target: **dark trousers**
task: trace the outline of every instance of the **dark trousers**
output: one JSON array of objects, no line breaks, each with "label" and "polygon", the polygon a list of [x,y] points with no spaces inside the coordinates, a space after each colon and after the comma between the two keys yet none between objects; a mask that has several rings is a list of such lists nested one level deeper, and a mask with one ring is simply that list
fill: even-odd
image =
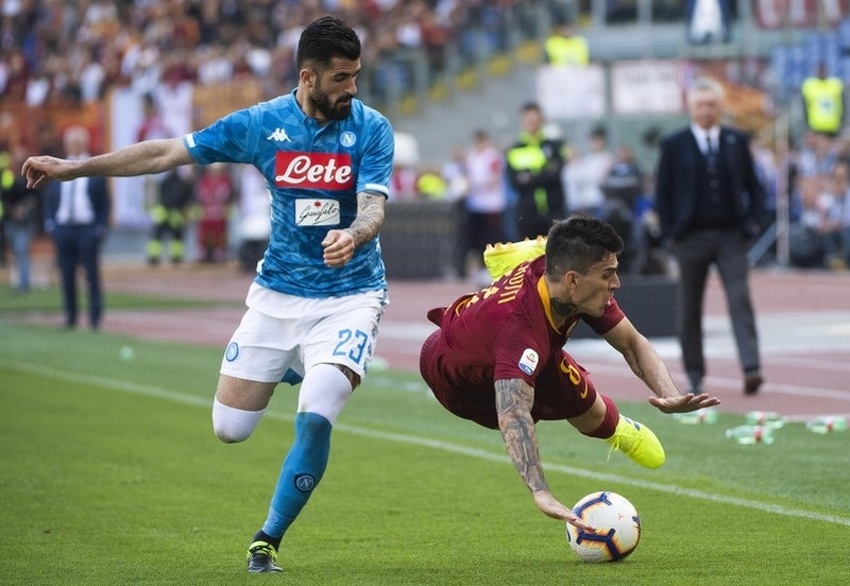
[{"label": "dark trousers", "polygon": [[94,225],[71,226],[58,225],[54,230],[53,235],[60,274],[66,325],[72,327],[76,325],[78,308],[76,278],[77,267],[82,266],[87,284],[89,307],[89,323],[92,328],[99,328],[103,307],[103,303],[99,267],[99,253],[100,241]]},{"label": "dark trousers", "polygon": [[746,374],[760,370],[760,361],[755,318],[748,283],[748,241],[738,228],[697,230],[691,231],[675,243],[673,249],[678,261],[680,272],[678,329],[682,353],[683,366],[691,384],[698,387],[706,373],[703,345],[702,315],[705,289],[710,267],[713,263],[717,268],[725,294],[729,315],[742,369]]}]

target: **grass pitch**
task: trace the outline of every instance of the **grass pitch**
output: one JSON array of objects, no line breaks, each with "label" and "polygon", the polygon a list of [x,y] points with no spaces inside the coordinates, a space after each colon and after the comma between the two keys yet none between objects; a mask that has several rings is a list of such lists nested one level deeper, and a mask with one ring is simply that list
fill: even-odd
[{"label": "grass pitch", "polygon": [[284,575],[250,576],[245,571],[243,551],[264,517],[282,459],[291,440],[296,391],[282,384],[255,435],[242,445],[223,445],[211,433],[210,408],[222,349],[148,342],[107,334],[18,325],[0,320],[0,583],[7,585],[228,585],[268,583],[316,585],[677,585],[850,584],[850,473],[846,456],[849,434],[815,435],[794,423],[778,431],[774,445],[740,446],[724,438],[724,429],[740,423],[742,418],[726,414],[714,425],[686,426],[642,403],[619,403],[622,411],[650,426],[666,446],[669,461],[660,470],[645,470],[561,423],[540,424],[541,452],[552,491],[567,505],[596,490],[615,490],[633,502],[642,516],[643,532],[639,548],[622,563],[595,565],[580,562],[566,543],[563,524],[540,515],[505,454],[498,434],[449,416],[431,397],[417,375],[391,371],[373,372],[352,399],[336,425],[329,468],[320,487],[286,537],[280,561],[287,570]]}]

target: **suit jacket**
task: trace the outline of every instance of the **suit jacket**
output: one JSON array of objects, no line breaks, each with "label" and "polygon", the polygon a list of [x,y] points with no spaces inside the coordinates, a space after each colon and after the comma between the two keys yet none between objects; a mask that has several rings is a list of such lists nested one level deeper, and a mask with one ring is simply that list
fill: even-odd
[{"label": "suit jacket", "polygon": [[[94,213],[94,223],[99,235],[105,234],[109,221],[111,205],[106,177],[90,177],[87,191]],[[56,225],[56,218],[61,200],[61,188],[62,182],[56,181],[50,181],[46,187],[45,200],[43,208],[43,215],[45,231],[51,233]]]},{"label": "suit jacket", "polygon": [[[656,173],[656,185],[655,204],[659,217],[663,236],[675,241],[684,236],[694,224],[696,200],[701,191],[697,183],[700,172],[700,166],[705,165],[704,157],[689,126],[665,138],[661,144],[661,154]],[[757,235],[760,229],[759,223],[765,204],[765,191],[757,176],[747,136],[743,132],[727,127],[721,127],[719,139],[719,163],[727,166],[733,191],[732,196],[735,217],[742,231],[750,237]]]}]

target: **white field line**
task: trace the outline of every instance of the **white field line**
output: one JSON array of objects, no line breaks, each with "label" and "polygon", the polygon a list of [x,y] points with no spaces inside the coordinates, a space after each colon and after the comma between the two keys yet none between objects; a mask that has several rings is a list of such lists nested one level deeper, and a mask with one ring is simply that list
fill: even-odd
[{"label": "white field line", "polygon": [[[581,468],[543,462],[545,469],[583,478],[622,484],[669,494],[746,508],[778,515],[850,526],[850,518],[724,495],[617,475],[598,472]],[[1,367],[27,374],[51,378],[56,380],[86,384],[189,405],[210,408],[212,399],[188,394],[160,387],[139,384],[100,376],[78,373],[32,364],[18,362],[14,364],[0,360]],[[379,439],[468,456],[487,461],[510,464],[506,455],[434,439],[404,434],[386,432],[348,424],[336,424],[334,428],[341,432],[375,439]],[[266,417],[291,422],[294,416],[275,412],[267,412]]]}]

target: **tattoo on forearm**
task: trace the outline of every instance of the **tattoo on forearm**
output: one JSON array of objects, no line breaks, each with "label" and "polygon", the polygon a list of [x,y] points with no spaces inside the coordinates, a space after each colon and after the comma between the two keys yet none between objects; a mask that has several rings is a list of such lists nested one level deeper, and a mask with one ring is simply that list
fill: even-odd
[{"label": "tattoo on forearm", "polygon": [[544,478],[539,456],[539,449],[535,426],[531,414],[531,408],[533,404],[533,389],[522,380],[513,379],[511,380],[500,380],[495,383],[497,413],[500,427],[508,455],[530,490],[534,491],[547,489],[547,485]]},{"label": "tattoo on forearm", "polygon": [[356,247],[373,239],[378,233],[382,225],[384,218],[384,204],[385,198],[381,195],[374,195],[367,193],[360,193],[358,196],[358,209],[357,216],[347,230],[351,234]]}]

